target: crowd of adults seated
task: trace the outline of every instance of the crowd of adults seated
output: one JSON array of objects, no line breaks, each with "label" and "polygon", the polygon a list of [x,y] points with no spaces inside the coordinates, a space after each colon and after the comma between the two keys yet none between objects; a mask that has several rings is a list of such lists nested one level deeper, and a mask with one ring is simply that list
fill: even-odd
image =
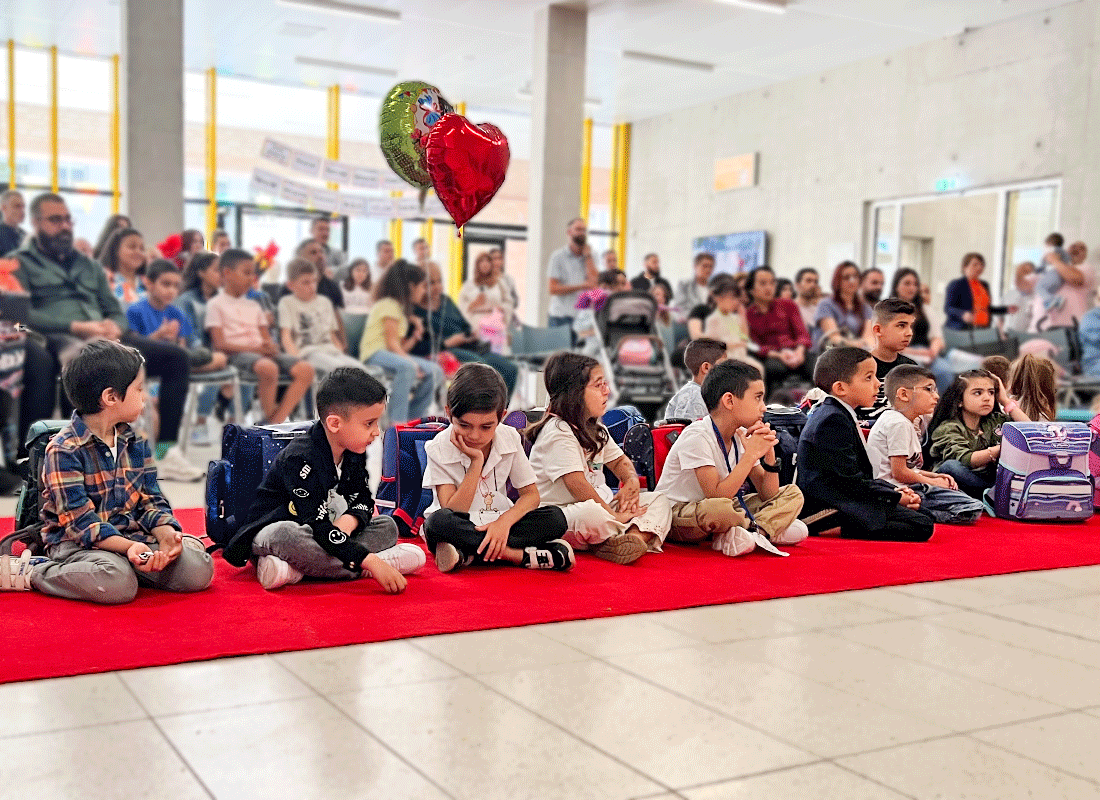
[{"label": "crowd of adults seated", "polygon": [[[225,231],[213,231],[208,244],[200,231],[186,230],[153,244],[127,215],[111,215],[93,244],[78,248],[68,207],[61,197],[46,192],[29,204],[31,231],[22,229],[26,211],[23,195],[10,191],[0,196],[0,248],[18,263],[17,278],[31,296],[22,385],[0,390],[0,417],[16,424],[4,440],[6,463],[10,464],[32,421],[72,410],[56,379],[78,345],[96,337],[119,339],[142,351],[149,378],[158,383],[156,442],[162,476],[189,479],[197,472],[176,447],[191,374],[223,367],[225,358],[196,362],[193,350],[214,350],[205,323],[206,304],[221,290],[220,256],[233,245]],[[764,265],[742,274],[715,274],[715,257],[705,251],[694,256],[690,275],[674,287],[662,274],[659,254],[645,254],[641,272],[628,282],[613,250],[602,252],[599,272],[582,218],[567,223],[565,244],[551,255],[548,266],[549,323],[583,335],[609,294],[628,289],[652,294],[657,308],[656,329],[676,363],[687,341],[705,336],[723,341],[731,355],[760,365],[772,397],[786,387],[811,385],[816,355],[838,344],[873,348],[872,308],[884,291],[883,271],[845,261],[834,267],[826,295],[817,269],[805,267],[788,280]],[[393,391],[392,416],[397,421],[424,414],[436,400],[448,366],[475,360],[489,364],[502,375],[511,393],[519,372],[507,346],[520,298],[498,247],[478,255],[455,301],[443,292],[443,276],[423,239],[413,241],[414,260],[399,259],[391,241],[378,241],[373,259],[349,258],[330,242],[331,220],[319,215],[292,254],[316,267],[318,294],[329,300],[338,320],[334,340],[342,350],[386,375]],[[1014,287],[997,307],[983,275],[986,260],[977,252],[961,259],[962,275],[948,284],[942,305],[947,332],[1008,331],[1067,325],[1079,330],[1083,373],[1100,381],[1100,310],[1093,309],[1095,283],[1084,243],[1075,242],[1065,250],[1049,248],[1040,265],[1020,264]],[[917,312],[908,356],[932,368],[943,381],[952,378],[961,363],[929,314],[930,296],[915,269],[901,268],[893,274],[888,296],[912,302]],[[167,259],[182,272],[181,291],[174,302],[186,319],[190,336],[180,336],[169,320],[146,336],[135,332],[127,320],[127,308],[144,301],[149,293],[146,271],[155,259]],[[276,342],[280,340],[276,306],[292,289],[261,274],[247,296],[261,304]],[[199,422],[212,412],[224,419],[232,399],[228,385],[206,389],[198,405]],[[1059,301],[1052,303],[1035,295],[1036,275],[1047,269],[1057,271]],[[13,482],[0,470],[0,489]]]}]

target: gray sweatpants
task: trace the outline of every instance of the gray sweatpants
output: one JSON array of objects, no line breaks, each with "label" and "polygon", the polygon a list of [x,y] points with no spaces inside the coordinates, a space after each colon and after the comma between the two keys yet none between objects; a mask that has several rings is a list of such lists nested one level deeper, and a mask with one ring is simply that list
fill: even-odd
[{"label": "gray sweatpants", "polygon": [[[65,541],[50,548],[46,553],[53,561],[35,569],[31,579],[33,588],[45,594],[68,599],[89,601],[104,604],[125,604],[135,599],[139,586],[178,592],[195,592],[207,589],[213,580],[214,567],[212,559],[198,538],[184,535],[182,553],[162,571],[142,572],[136,569],[124,555],[97,549],[86,549],[76,542]],[[150,549],[158,550],[157,543],[149,544]]]},{"label": "gray sweatpants", "polygon": [[[252,543],[253,556],[275,555],[308,577],[334,579],[355,579],[360,575],[345,568],[343,562],[331,555],[318,544],[308,526],[291,521],[281,521],[267,525],[259,531]],[[374,517],[360,532],[349,538],[374,554],[395,546],[398,539],[398,529],[391,517],[382,515]]]},{"label": "gray sweatpants", "polygon": [[300,351],[301,357],[313,366],[317,373],[326,374],[340,367],[349,367],[365,370],[366,366],[359,360],[339,350],[334,344],[322,344],[303,347]]}]

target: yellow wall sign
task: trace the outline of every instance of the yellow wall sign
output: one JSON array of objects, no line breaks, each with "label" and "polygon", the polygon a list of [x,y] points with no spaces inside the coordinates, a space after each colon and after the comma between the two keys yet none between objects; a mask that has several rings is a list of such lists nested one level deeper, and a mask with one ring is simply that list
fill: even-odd
[{"label": "yellow wall sign", "polygon": [[751,187],[756,185],[756,169],[757,153],[748,153],[716,161],[715,168],[714,187],[715,191],[721,191]]}]

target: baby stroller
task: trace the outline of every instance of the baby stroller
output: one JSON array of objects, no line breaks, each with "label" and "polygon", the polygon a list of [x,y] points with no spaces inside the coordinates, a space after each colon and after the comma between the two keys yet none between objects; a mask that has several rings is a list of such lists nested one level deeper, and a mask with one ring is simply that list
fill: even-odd
[{"label": "baby stroller", "polygon": [[648,419],[653,420],[676,391],[675,377],[662,339],[657,334],[655,321],[658,310],[656,300],[646,292],[628,291],[612,294],[596,315],[596,334],[599,341],[599,353],[596,358],[603,364],[613,403],[618,405],[629,404],[637,406]]}]

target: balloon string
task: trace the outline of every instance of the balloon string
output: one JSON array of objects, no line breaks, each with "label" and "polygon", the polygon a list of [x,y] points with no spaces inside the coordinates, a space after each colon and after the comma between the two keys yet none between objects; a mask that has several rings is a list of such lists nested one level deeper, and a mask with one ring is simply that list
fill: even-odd
[{"label": "balloon string", "polygon": [[460,239],[462,238],[463,227],[459,226],[457,230],[457,238]]}]

